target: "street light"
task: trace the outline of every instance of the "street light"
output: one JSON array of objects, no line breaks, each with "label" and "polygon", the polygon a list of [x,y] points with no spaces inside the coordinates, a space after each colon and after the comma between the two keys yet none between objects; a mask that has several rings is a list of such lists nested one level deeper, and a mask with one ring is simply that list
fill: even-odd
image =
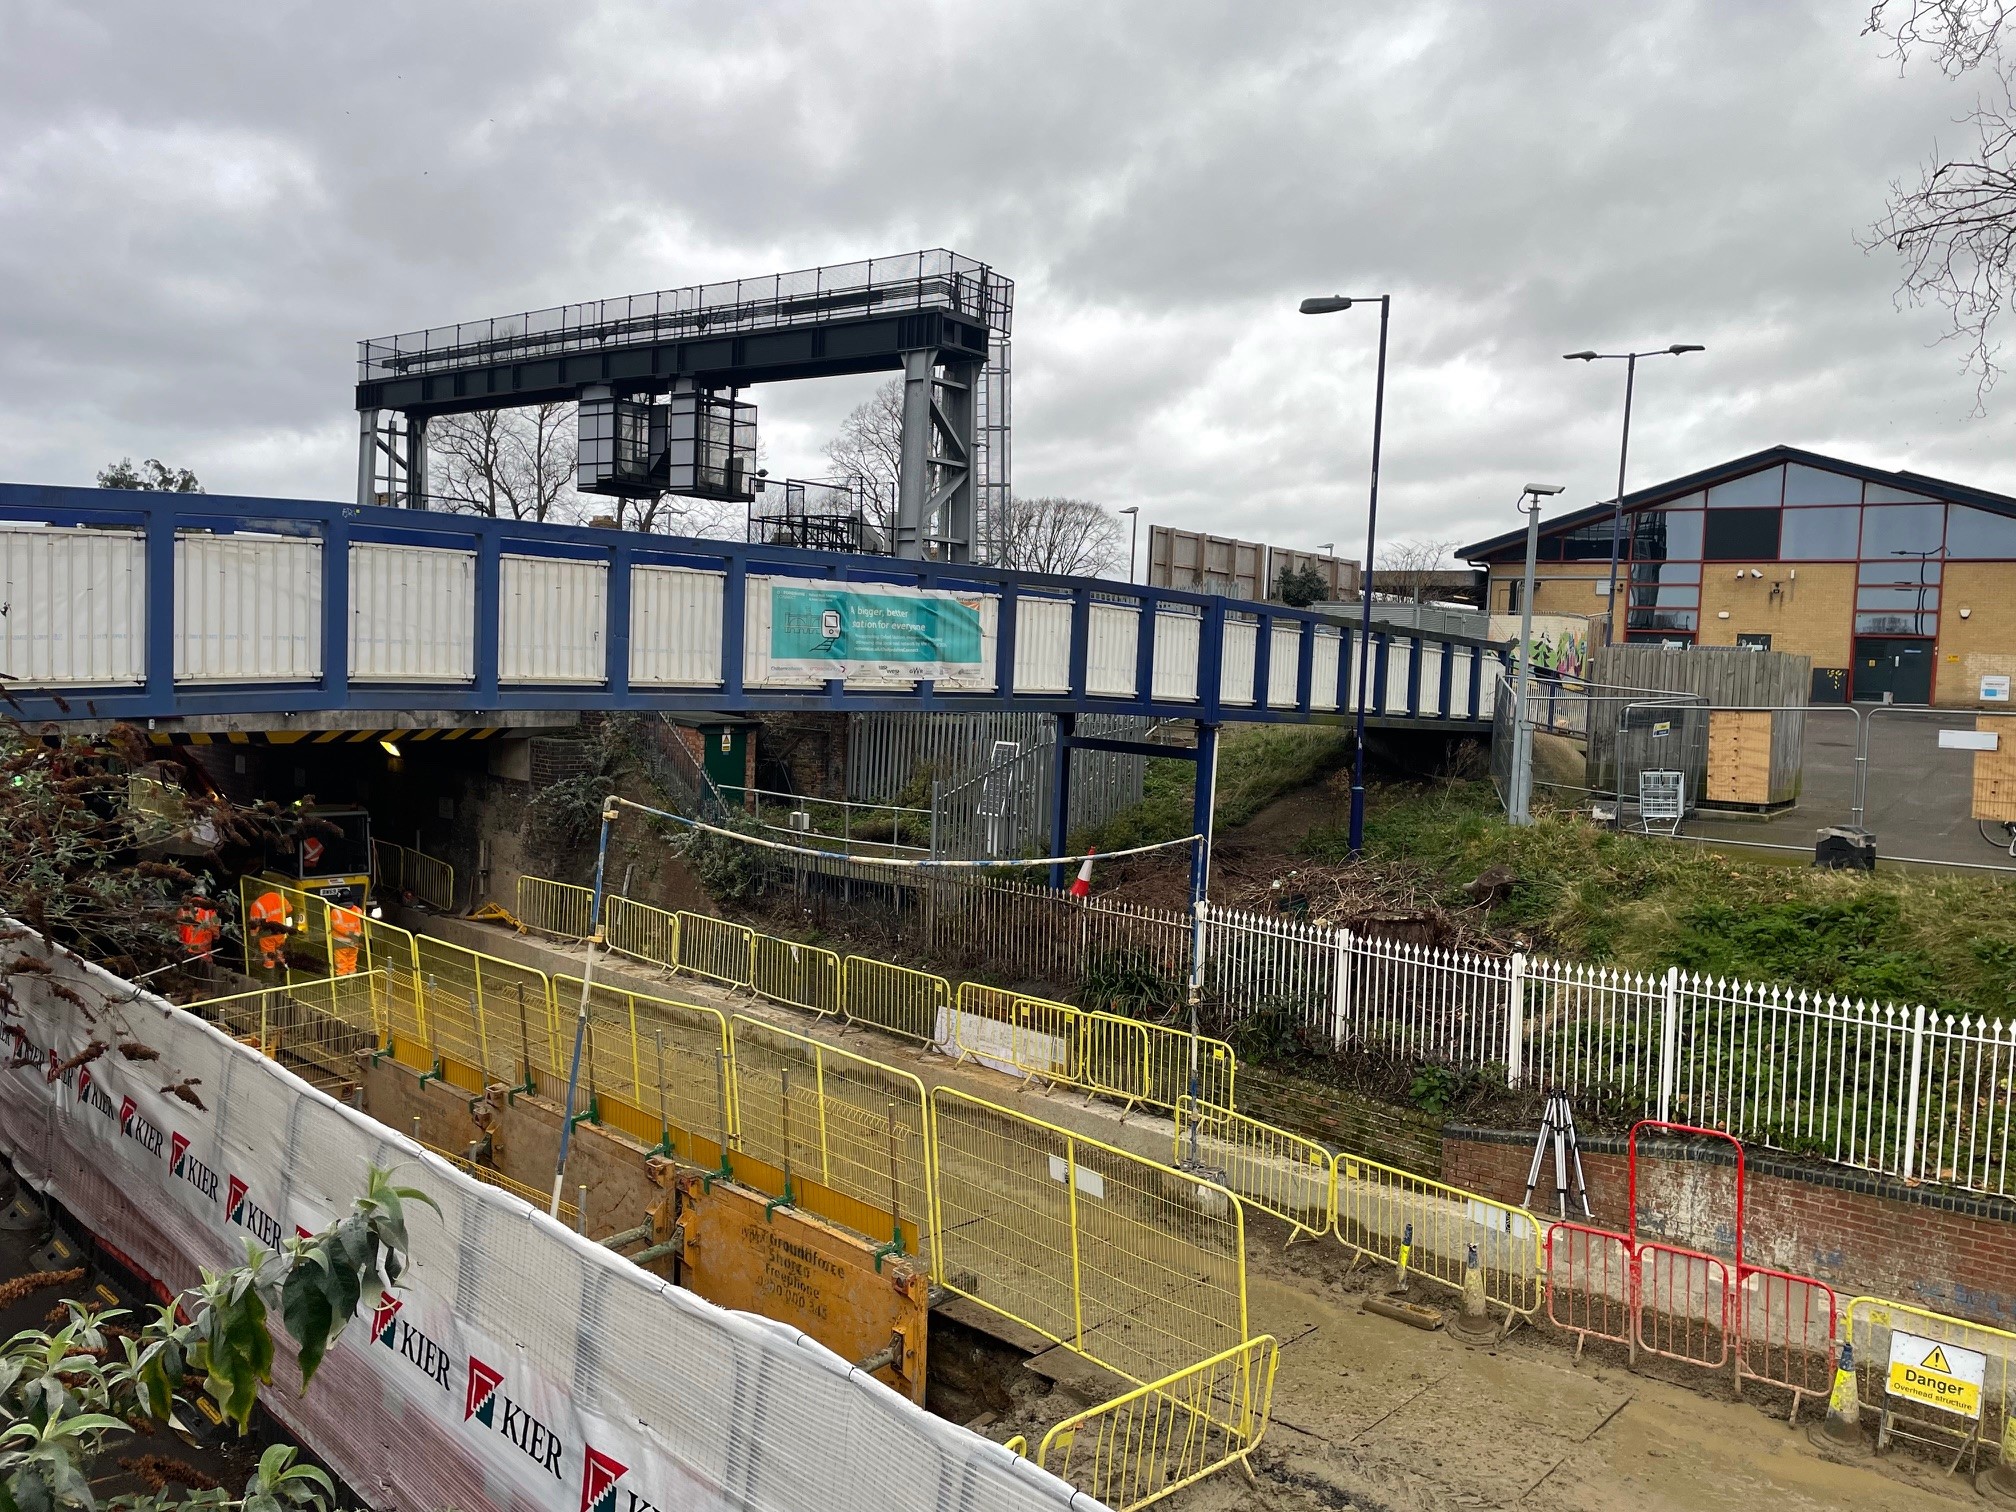
[{"label": "street light", "polygon": [[1513,731],[1513,750],[1508,809],[1510,823],[1521,826],[1530,824],[1531,762],[1532,750],[1528,708],[1531,681],[1532,605],[1535,588],[1539,518],[1542,498],[1554,496],[1564,491],[1561,485],[1526,484],[1516,508],[1528,516],[1526,557],[1521,597],[1522,616]]},{"label": "street light", "polygon": [[1130,531],[1129,584],[1135,581],[1136,565],[1136,546],[1138,539],[1138,522],[1139,506],[1129,506],[1118,510],[1119,514],[1132,517]]},{"label": "street light", "polygon": [[1678,355],[1706,350],[1703,345],[1676,343],[1663,348],[1640,352],[1601,353],[1591,350],[1563,355],[1564,359],[1591,362],[1598,360],[1627,360],[1627,379],[1616,496],[1613,505],[1613,521],[1609,577],[1609,612],[1606,618],[1606,645],[1614,643],[1618,609],[1617,589],[1622,540],[1622,500],[1624,495],[1631,409],[1635,378],[1635,365],[1638,358],[1659,355]]},{"label": "street light", "polygon": [[[1380,316],[1368,505],[1367,544],[1363,568],[1363,608],[1359,649],[1359,671],[1354,743],[1354,768],[1349,827],[1349,855],[1355,860],[1362,852],[1365,804],[1364,776],[1367,699],[1371,678],[1369,655],[1372,643],[1373,573],[1390,304],[1390,295],[1376,295]],[[1298,307],[1304,315],[1320,315],[1347,311],[1356,303],[1370,303],[1374,300],[1334,296],[1303,299]]]}]

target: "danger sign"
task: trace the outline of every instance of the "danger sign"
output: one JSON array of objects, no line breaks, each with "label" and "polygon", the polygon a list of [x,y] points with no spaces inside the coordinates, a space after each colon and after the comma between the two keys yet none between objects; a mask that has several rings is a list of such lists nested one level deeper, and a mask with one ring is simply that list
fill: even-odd
[{"label": "danger sign", "polygon": [[1985,1354],[1900,1331],[1891,1332],[1888,1394],[1973,1419],[1980,1418],[1987,1360]]}]

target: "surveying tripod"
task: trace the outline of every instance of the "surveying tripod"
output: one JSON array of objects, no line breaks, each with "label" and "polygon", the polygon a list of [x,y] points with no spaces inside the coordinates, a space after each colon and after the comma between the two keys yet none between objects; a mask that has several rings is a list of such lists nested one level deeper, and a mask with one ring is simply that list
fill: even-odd
[{"label": "surveying tripod", "polygon": [[1574,1189],[1586,1217],[1594,1217],[1588,1198],[1578,1141],[1569,1098],[1565,1092],[1552,1092],[1548,1097],[1530,1167],[1522,1205],[1530,1210],[1543,1162],[1551,1140],[1552,1145],[1558,1215],[1565,1220],[1568,1216],[1570,1164],[1572,1160]]}]

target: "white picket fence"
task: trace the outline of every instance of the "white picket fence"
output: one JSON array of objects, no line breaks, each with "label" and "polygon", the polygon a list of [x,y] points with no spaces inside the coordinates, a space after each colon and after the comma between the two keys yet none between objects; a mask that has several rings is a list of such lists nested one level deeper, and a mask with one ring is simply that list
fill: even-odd
[{"label": "white picket fence", "polygon": [[1465,1069],[1501,1067],[1509,1083],[1600,1099],[1620,1111],[1730,1131],[1747,1140],[1894,1175],[1997,1193],[2008,1192],[2012,1077],[2016,1077],[2016,1029],[2007,1023],[1680,971],[1642,974],[1517,953],[1502,957],[1367,938],[1352,931],[1215,907],[1208,910],[1207,982],[1235,1015],[1284,1009],[1338,1048],[1375,1046]]}]

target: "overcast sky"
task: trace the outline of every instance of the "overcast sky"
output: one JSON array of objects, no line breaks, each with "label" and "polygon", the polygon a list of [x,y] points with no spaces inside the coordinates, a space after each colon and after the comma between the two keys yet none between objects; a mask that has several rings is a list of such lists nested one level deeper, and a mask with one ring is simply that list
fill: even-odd
[{"label": "overcast sky", "polygon": [[[425,325],[936,245],[985,260],[1015,280],[1015,486],[1140,506],[1146,519],[1295,545],[1362,543],[1376,313],[1298,317],[1309,293],[1394,295],[1381,534],[1472,539],[1510,527],[1522,482],[1565,483],[1564,508],[1608,497],[1614,476],[1623,364],[1564,364],[1561,352],[1699,341],[1708,352],[1642,364],[1631,454],[1634,487],[1781,441],[2016,492],[2016,384],[1981,419],[1939,311],[1896,308],[1897,260],[1855,240],[1974,98],[1924,65],[1903,76],[1859,30],[1866,0],[1402,5],[1173,0],[969,3],[315,4],[8,0],[0,15],[0,479],[78,484],[126,453],[193,467],[211,491],[347,498],[355,486],[354,341]],[[821,443],[874,379],[772,386],[756,390],[772,472],[818,477]]]}]

